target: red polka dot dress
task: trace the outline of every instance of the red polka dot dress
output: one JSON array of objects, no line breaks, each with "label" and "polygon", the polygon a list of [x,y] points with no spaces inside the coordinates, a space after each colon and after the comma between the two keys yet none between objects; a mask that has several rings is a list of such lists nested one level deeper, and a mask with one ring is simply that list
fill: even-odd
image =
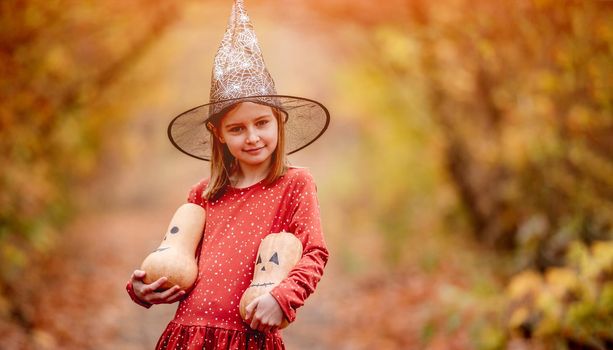
[{"label": "red polka dot dress", "polygon": [[[295,321],[296,309],[302,306],[321,278],[328,259],[328,254],[321,228],[319,208],[314,180],[308,170],[301,168],[290,168],[285,175],[270,185],[265,185],[263,181],[245,188],[236,188],[228,186],[222,196],[215,200],[207,201],[201,197],[208,180],[203,180],[192,188],[187,201],[203,206],[206,210],[206,221],[203,238],[199,247],[198,276],[194,289],[179,304],[174,319],[170,322],[157,343],[157,349],[285,349],[280,332],[264,333],[252,330],[241,318],[239,312],[239,300],[252,280],[257,251],[261,240],[269,234],[284,231],[294,233],[303,243],[303,256],[281,283],[271,291],[272,296],[276,299],[289,322]],[[150,305],[138,300],[128,282],[127,290],[134,301],[146,307]]]}]

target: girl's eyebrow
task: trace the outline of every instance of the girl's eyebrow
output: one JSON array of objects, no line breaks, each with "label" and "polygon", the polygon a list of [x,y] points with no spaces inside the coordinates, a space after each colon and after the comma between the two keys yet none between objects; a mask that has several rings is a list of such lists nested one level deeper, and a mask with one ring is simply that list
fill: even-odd
[{"label": "girl's eyebrow", "polygon": [[[255,119],[255,123],[256,122],[263,119],[268,117],[272,117],[272,115],[270,114],[263,114]],[[226,128],[237,126],[239,126],[243,124],[244,123],[238,122],[240,123],[234,123],[226,124]]]},{"label": "girl's eyebrow", "polygon": [[270,114],[264,114],[260,116],[255,119],[256,122],[260,120],[265,118],[272,117],[272,115]]},{"label": "girl's eyebrow", "polygon": [[236,126],[240,126],[243,124],[241,123],[230,123],[232,124],[228,124],[224,127],[229,128]]}]

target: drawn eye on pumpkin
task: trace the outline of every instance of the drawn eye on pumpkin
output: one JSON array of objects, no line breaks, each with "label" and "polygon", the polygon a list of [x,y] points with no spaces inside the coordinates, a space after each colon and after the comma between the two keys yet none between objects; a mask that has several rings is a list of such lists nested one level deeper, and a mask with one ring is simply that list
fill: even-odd
[{"label": "drawn eye on pumpkin", "polygon": [[[173,226],[170,231],[171,234],[175,234],[179,232],[179,228],[177,226]],[[168,234],[166,234],[163,239],[164,242],[167,238]]]},{"label": "drawn eye on pumpkin", "polygon": [[278,257],[277,252],[275,252],[270,259],[269,262],[272,262],[278,265],[279,265]]},{"label": "drawn eye on pumpkin", "polygon": [[[277,265],[279,265],[278,255],[277,252],[274,252],[268,262],[271,262]],[[262,263],[262,260],[261,255],[258,254],[258,258],[256,262],[256,265],[258,265]],[[261,268],[261,271],[266,271],[266,268],[264,264]]]}]

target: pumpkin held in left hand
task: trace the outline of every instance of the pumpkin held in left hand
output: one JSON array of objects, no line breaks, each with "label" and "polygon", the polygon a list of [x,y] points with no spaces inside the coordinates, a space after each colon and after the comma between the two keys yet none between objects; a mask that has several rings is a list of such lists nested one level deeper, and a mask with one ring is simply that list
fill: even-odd
[{"label": "pumpkin held in left hand", "polygon": [[191,203],[186,203],[177,209],[169,225],[161,245],[144,259],[140,269],[146,271],[144,282],[150,284],[162,277],[167,277],[167,281],[161,286],[160,290],[165,290],[177,285],[184,290],[190,289],[196,279],[198,271],[197,262],[195,255],[195,251],[201,238],[205,223],[205,211],[201,206]]},{"label": "pumpkin held in left hand", "polygon": [[[289,272],[300,259],[302,255],[303,250],[301,241],[292,233],[284,232],[270,234],[265,237],[260,244],[257,255],[253,279],[250,285],[243,294],[240,301],[239,306],[241,316],[245,321],[246,317],[246,307],[256,298],[271,291],[275,287],[287,276]],[[282,329],[288,325],[288,321],[284,318],[282,324],[277,328]]]}]

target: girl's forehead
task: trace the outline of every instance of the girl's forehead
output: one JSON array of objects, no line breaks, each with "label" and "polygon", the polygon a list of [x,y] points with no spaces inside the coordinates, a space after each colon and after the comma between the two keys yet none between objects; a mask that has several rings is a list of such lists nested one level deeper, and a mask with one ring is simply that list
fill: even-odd
[{"label": "girl's forehead", "polygon": [[263,116],[274,116],[271,107],[251,102],[241,102],[222,117],[221,122],[222,125],[232,123],[247,122],[259,118]]}]

